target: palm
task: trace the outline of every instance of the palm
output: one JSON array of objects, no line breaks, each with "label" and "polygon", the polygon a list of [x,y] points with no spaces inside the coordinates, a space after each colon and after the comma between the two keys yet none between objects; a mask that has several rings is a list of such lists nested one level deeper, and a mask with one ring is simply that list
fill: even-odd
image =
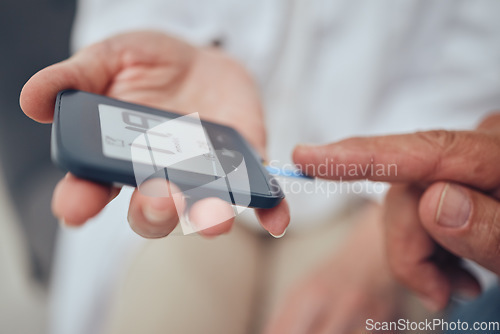
[{"label": "palm", "polygon": [[[122,55],[122,67],[113,77],[105,94],[117,98],[162,109],[168,109],[183,113],[198,112],[204,118],[229,125],[237,129],[263,154],[265,143],[265,134],[260,105],[255,86],[246,71],[231,59],[215,49],[199,50],[169,39],[165,36],[152,33],[138,33],[140,43],[131,44],[127,41],[123,46],[118,46]],[[165,52],[164,47],[172,48],[172,43],[179,43],[178,52]]]}]

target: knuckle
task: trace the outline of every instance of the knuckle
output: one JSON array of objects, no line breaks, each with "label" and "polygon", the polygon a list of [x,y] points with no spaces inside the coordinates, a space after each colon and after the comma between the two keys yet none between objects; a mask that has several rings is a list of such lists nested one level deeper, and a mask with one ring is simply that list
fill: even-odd
[{"label": "knuckle", "polygon": [[419,138],[424,142],[428,144],[432,149],[440,151],[445,151],[454,146],[456,142],[457,137],[455,132],[443,130],[431,130],[433,131],[418,132],[416,133]]},{"label": "knuckle", "polygon": [[429,152],[431,159],[428,160],[433,162],[428,173],[431,177],[437,175],[442,168],[443,162],[448,155],[453,152],[457,152],[457,148],[460,140],[456,133],[452,131],[440,130],[432,130],[430,131],[416,132],[417,137],[428,147],[425,151]]}]

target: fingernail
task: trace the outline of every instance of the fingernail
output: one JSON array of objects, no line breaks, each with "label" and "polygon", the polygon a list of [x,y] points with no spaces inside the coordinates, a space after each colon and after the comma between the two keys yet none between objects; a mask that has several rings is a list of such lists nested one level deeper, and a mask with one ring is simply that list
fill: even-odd
[{"label": "fingernail", "polygon": [[426,296],[420,296],[419,298],[422,303],[424,306],[424,307],[433,312],[436,312],[440,310],[440,308],[437,302],[436,302],[432,299]]},{"label": "fingernail", "polygon": [[146,204],[145,203],[143,213],[145,217],[149,222],[154,223],[162,223],[166,222],[172,218],[173,214],[172,210],[171,209],[163,210],[156,209],[153,205],[149,204],[150,205]]},{"label": "fingernail", "polygon": [[69,229],[74,229],[78,226],[75,224],[70,224],[63,218],[59,220],[59,224],[64,228]]},{"label": "fingernail", "polygon": [[285,234],[287,229],[285,229],[282,234],[278,235],[274,235],[273,233],[269,232],[271,236],[272,236],[277,239],[278,239],[282,238]]},{"label": "fingernail", "polygon": [[461,187],[447,183],[442,192],[436,217],[437,224],[446,227],[458,228],[466,224],[470,216],[471,206],[470,198]]}]

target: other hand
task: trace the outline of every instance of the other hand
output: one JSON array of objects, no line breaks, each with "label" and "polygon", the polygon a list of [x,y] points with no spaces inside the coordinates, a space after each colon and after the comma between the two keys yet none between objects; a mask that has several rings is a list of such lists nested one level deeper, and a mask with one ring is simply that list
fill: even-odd
[{"label": "other hand", "polygon": [[297,147],[294,153],[294,161],[300,165],[310,164],[317,165],[326,161],[331,165],[352,164],[377,168],[397,167],[397,172],[386,173],[348,173],[322,175],[327,178],[349,180],[364,179],[394,183],[386,199],[386,241],[391,268],[399,279],[419,294],[430,310],[439,310],[446,306],[453,291],[472,296],[476,295],[481,291],[478,282],[459,262],[462,257],[472,260],[500,275],[500,169],[500,114],[494,114],[483,121],[476,131],[430,131],[411,134],[349,139],[320,147]]}]

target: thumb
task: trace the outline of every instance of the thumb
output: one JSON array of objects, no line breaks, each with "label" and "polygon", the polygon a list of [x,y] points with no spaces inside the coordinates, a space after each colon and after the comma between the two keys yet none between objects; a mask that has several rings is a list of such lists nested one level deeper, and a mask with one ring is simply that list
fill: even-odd
[{"label": "thumb", "polygon": [[80,51],[68,59],[50,66],[41,70],[31,77],[22,89],[20,96],[20,105],[25,114],[36,121],[44,123],[52,122],[56,96],[59,91],[66,89],[76,89],[101,94],[103,94],[105,90],[112,78],[119,69],[119,62],[117,57],[109,51],[108,42],[100,42]]},{"label": "thumb", "polygon": [[500,204],[497,200],[469,188],[453,183],[438,182],[429,187],[421,198],[419,209],[420,218],[424,227],[437,243],[449,251],[458,256],[470,259],[500,275]]}]

